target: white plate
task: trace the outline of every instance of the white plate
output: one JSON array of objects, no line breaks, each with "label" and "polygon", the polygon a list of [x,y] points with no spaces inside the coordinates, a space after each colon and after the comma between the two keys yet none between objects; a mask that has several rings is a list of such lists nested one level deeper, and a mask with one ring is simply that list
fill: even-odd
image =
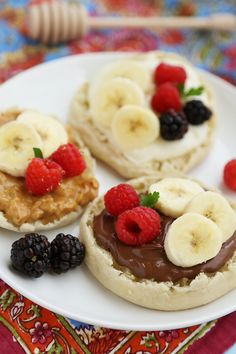
[{"label": "white plate", "polygon": [[[0,277],[20,293],[39,304],[55,312],[77,320],[102,326],[120,329],[139,330],[145,330],[170,329],[189,326],[211,320],[236,310],[236,290],[209,304],[195,309],[175,312],[163,312],[146,309],[132,304],[114,295],[101,286],[89,273],[84,265],[64,275],[54,276],[47,274],[36,280],[22,277],[12,271],[9,266],[9,255],[12,242],[21,236],[18,234],[0,229]],[[122,54],[114,53],[107,54],[89,54],[70,57],[41,65],[25,72],[11,79],[0,87],[0,110],[16,105],[27,108],[35,108],[48,113],[54,112],[65,121],[70,101],[75,91],[85,79],[91,77],[98,69],[100,65],[115,58]],[[202,164],[191,173],[193,175],[214,186],[221,187],[221,178],[223,165],[229,159],[236,155],[235,133],[236,129],[236,91],[233,87],[222,80],[208,73],[202,72],[204,79],[211,85],[214,92],[219,121],[217,140],[210,154]],[[119,177],[101,164],[98,164],[96,174],[100,182],[100,192],[104,193],[109,187],[121,181]],[[76,223],[70,226],[63,228],[59,231],[78,235],[80,226]],[[50,239],[57,231],[47,233]],[[231,196],[236,200],[235,196],[227,192]]]}]

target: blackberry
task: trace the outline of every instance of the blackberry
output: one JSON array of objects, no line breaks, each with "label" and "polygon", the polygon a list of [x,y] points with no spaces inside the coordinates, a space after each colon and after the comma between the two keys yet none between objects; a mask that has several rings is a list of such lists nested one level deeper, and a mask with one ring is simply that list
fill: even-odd
[{"label": "blackberry", "polygon": [[204,105],[202,101],[198,100],[194,100],[187,102],[184,107],[183,110],[189,123],[193,125],[199,125],[206,121],[211,117],[212,113],[210,109]]},{"label": "blackberry", "polygon": [[50,264],[50,244],[48,240],[44,235],[40,235],[35,233],[30,233],[16,241],[12,244],[11,253],[11,260],[14,268],[19,271],[31,277],[39,277],[49,268]]},{"label": "blackberry", "polygon": [[85,249],[84,245],[80,242],[78,238],[73,236],[69,234],[66,235],[60,232],[56,237],[51,243],[51,267],[53,271],[59,274],[68,270],[74,268],[82,263],[84,259],[85,255]]},{"label": "blackberry", "polygon": [[177,140],[182,138],[188,130],[188,123],[186,119],[184,114],[181,112],[175,112],[177,111],[171,109],[165,113],[160,116],[160,133],[163,139],[168,140]]}]

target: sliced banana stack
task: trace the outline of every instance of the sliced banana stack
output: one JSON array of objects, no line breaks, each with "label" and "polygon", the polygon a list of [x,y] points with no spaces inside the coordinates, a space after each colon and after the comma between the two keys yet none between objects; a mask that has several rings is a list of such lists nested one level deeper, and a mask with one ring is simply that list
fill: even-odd
[{"label": "sliced banana stack", "polygon": [[64,127],[59,121],[52,117],[41,113],[36,111],[24,111],[17,119],[17,121],[24,123],[30,126],[36,130],[36,132],[41,136],[43,146],[42,147],[43,156],[46,158],[50,156],[59,146],[68,143],[68,136]]},{"label": "sliced banana stack", "polygon": [[119,60],[111,63],[102,68],[93,82],[92,82],[89,93],[89,98],[91,99],[96,90],[105,82],[118,77],[128,79],[132,81],[138,85],[142,91],[147,92],[152,84],[152,76],[150,70],[147,65],[143,65],[143,63],[136,60],[128,59],[123,60]]},{"label": "sliced banana stack", "polygon": [[236,213],[231,207],[229,203],[223,196],[216,192],[210,191],[206,191],[196,182],[183,178],[165,178],[154,184],[149,187],[149,193],[160,192],[160,197],[156,205],[156,209],[168,216],[176,218],[170,226],[165,237],[164,248],[168,259],[174,264],[181,267],[190,267],[208,261],[217,255],[221,248],[223,243],[229,239],[234,233],[236,229]]},{"label": "sliced banana stack", "polygon": [[45,158],[49,157],[59,146],[68,142],[68,136],[64,127],[60,122],[53,118],[35,111],[25,111],[17,117],[17,121],[10,122],[5,124],[0,127],[0,171],[4,172],[17,177],[23,177],[30,161],[34,156],[34,152],[33,148],[40,148]]},{"label": "sliced banana stack", "polygon": [[0,171],[2,171],[16,177],[24,176],[27,167],[30,161],[34,156],[33,148],[36,147],[42,149],[43,144],[40,136],[35,129],[28,125],[22,122],[13,121],[5,124],[0,127]]},{"label": "sliced banana stack", "polygon": [[185,211],[187,204],[191,201],[193,197],[204,191],[200,185],[193,181],[182,178],[165,178],[160,181],[154,184],[149,187],[149,192],[152,193],[156,191],[160,193],[160,198],[157,203],[156,208],[164,214],[175,218],[181,216]]},{"label": "sliced banana stack", "polygon": [[124,78],[115,78],[101,84],[97,90],[93,94],[90,101],[90,109],[91,115],[95,123],[101,126],[110,127],[114,116],[117,111],[122,107],[129,104],[140,106],[143,106],[145,102],[144,95],[142,91],[138,85],[134,82],[128,79]]},{"label": "sliced banana stack", "polygon": [[118,110],[114,116],[111,127],[112,133],[115,140],[120,147],[125,150],[130,150],[142,147],[152,143],[159,135],[160,129],[160,125],[159,121],[154,113],[150,110],[146,108],[141,107],[132,105],[126,105]]},{"label": "sliced banana stack", "polygon": [[222,242],[224,242],[233,235],[236,229],[236,216],[234,211],[231,207],[227,200],[221,195],[215,192],[210,191],[206,191],[199,194],[192,199],[187,206],[185,212],[188,213],[197,213],[202,215],[214,222],[219,228],[222,232]]},{"label": "sliced banana stack", "polygon": [[160,136],[160,124],[158,118],[148,106],[149,99],[147,98],[150,90],[153,86],[152,79],[152,71],[150,67],[136,60],[128,59],[112,62],[101,69],[96,77],[92,82],[89,90],[90,112],[94,122],[98,127],[102,129],[108,134],[107,128],[111,128],[111,133],[108,137],[114,140],[117,145],[125,152],[145,147],[153,143]]},{"label": "sliced banana stack", "polygon": [[200,214],[194,213],[189,213],[183,215],[174,221],[169,228],[165,238],[164,246],[166,254],[169,260],[174,264],[181,267],[190,267],[208,261],[217,255],[221,248],[222,244],[222,232],[214,222]]}]

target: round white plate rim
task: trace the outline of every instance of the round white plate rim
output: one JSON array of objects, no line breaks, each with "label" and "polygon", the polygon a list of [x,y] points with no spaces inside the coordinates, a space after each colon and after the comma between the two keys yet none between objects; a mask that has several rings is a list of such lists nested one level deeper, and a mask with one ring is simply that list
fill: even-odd
[{"label": "round white plate rim", "polygon": [[76,54],[58,58],[44,62],[43,62],[25,70],[21,71],[10,78],[2,84],[1,83],[1,87],[6,86],[9,84],[11,84],[14,80],[18,80],[18,78],[27,74],[30,72],[38,71],[42,68],[53,66],[54,66],[61,63],[59,62],[63,62],[68,61],[68,62],[72,61],[79,59],[93,58],[95,56],[99,57],[103,57],[105,56],[107,57],[112,56],[115,54],[118,58],[119,56],[135,54],[135,52],[99,52],[97,53],[86,53]]},{"label": "round white plate rim", "polygon": [[[89,317],[78,315],[78,316],[65,310],[63,310],[52,304],[48,305],[46,302],[26,291],[22,287],[14,285],[14,282],[4,279],[3,275],[0,270],[0,275],[1,279],[7,283],[11,287],[21,294],[37,304],[47,309],[70,319],[76,320],[80,322],[91,324],[97,326],[120,330],[144,331],[159,330],[167,330],[183,328],[191,326],[197,325],[217,319],[231,313],[236,310],[236,303],[234,309],[226,311],[224,310],[218,312],[216,317],[214,314],[201,317],[201,322],[198,321],[200,320],[182,321],[173,326],[171,325],[162,325],[157,327],[152,324],[150,326],[147,324],[144,325],[140,324],[130,327],[130,325],[123,322],[122,323],[116,322],[117,323],[100,321],[99,319],[93,320]],[[178,311],[174,312],[178,314]],[[182,313],[185,311],[179,311]]]},{"label": "round white plate rim", "polygon": [[[23,295],[34,301],[40,305],[64,316],[88,323],[92,323],[99,326],[104,326],[116,329],[133,330],[138,330],[171,329],[174,327],[171,325],[163,325],[157,328],[152,323],[149,327],[146,323],[144,327],[142,324],[137,324],[131,328],[129,324],[126,325],[124,322],[120,323],[107,322],[101,321],[98,319],[90,321],[92,319],[85,316],[76,315],[58,307],[52,304],[49,304],[43,300],[36,296],[32,294],[23,288],[7,277],[5,275],[0,268],[0,275],[2,279],[12,287],[18,291]],[[93,53],[76,55],[69,57],[64,58],[60,58],[56,60],[41,64],[28,70],[18,74],[12,78],[2,85],[2,87],[6,86],[16,80],[22,75],[24,75],[30,71],[38,70],[40,66],[41,67],[49,66],[54,66],[56,62],[62,62],[84,58],[88,57],[105,56],[115,56],[124,55],[124,53],[115,53]],[[201,70],[204,75],[211,77],[214,81],[218,83],[235,96],[235,90],[234,86],[226,82],[212,74]],[[174,328],[184,327],[200,323],[198,319],[194,320],[194,319],[190,321],[189,320],[185,321],[181,320],[179,324],[175,323]],[[225,315],[231,312],[236,309],[236,303],[235,307],[230,309],[221,309],[217,314],[217,318]],[[216,317],[214,314],[210,315],[206,313],[206,315],[201,317],[201,323],[204,322],[215,319]],[[185,311],[181,311],[182,314]]]},{"label": "round white plate rim", "polygon": [[[109,57],[109,56],[113,57],[114,55],[118,57],[120,56],[127,55],[133,55],[138,53],[136,52],[111,52],[107,52],[85,53],[71,55],[69,56],[62,57],[38,64],[28,69],[22,71],[16,74],[3,83],[1,86],[2,87],[12,83],[12,81],[17,80],[20,76],[24,76],[25,74],[30,72],[37,71],[42,67],[42,68],[53,66],[58,63],[68,61],[72,61],[83,58],[83,59],[97,57]],[[224,80],[210,72],[203,69],[197,68],[197,72],[198,71],[204,75],[209,76],[213,79],[217,81],[221,84],[225,86],[226,89],[230,90],[234,94],[236,89],[234,85]]]}]

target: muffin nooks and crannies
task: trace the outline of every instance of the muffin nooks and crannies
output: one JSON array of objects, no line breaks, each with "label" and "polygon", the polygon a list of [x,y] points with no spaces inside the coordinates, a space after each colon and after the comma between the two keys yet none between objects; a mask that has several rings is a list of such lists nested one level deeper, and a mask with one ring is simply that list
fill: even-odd
[{"label": "muffin nooks and crannies", "polygon": [[82,211],[82,208],[97,196],[98,184],[93,175],[93,161],[88,151],[77,137],[75,145],[75,134],[54,118],[35,111],[28,111],[10,110],[0,113],[0,182],[1,189],[0,204],[0,226],[6,229],[23,232],[33,232],[37,230],[50,229],[68,224],[75,220]]},{"label": "muffin nooks and crannies", "polygon": [[[161,178],[157,176],[148,176],[129,181],[127,187],[130,191],[123,204],[123,196],[124,184],[114,187],[103,196],[90,204],[81,220],[81,239],[84,243],[86,248],[86,255],[85,262],[92,273],[104,286],[125,299],[145,307],[163,310],[177,310],[190,308],[202,305],[214,300],[236,287],[236,211],[236,206],[229,202],[219,193],[205,186],[200,182],[184,177]],[[112,199],[117,206],[122,200],[122,207],[110,213],[108,204],[112,205]],[[109,195],[109,203],[105,202]],[[136,202],[132,203],[135,195]]]},{"label": "muffin nooks and crannies", "polygon": [[70,109],[69,122],[73,130],[79,133],[94,155],[108,164],[124,177],[130,178],[162,172],[166,174],[176,171],[184,172],[194,166],[206,155],[213,139],[215,128],[215,118],[211,100],[211,93],[199,74],[185,58],[172,54],[157,51],[124,58],[104,65],[89,82],[84,83],[79,89],[75,96]]}]

